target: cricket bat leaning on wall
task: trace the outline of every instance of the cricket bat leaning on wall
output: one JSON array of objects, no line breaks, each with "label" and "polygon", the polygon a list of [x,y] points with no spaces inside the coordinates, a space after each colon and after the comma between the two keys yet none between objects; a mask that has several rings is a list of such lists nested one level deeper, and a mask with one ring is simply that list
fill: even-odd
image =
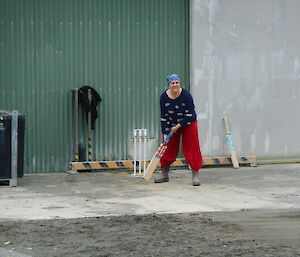
[{"label": "cricket bat leaning on wall", "polygon": [[239,164],[237,154],[235,150],[235,149],[232,138],[231,134],[229,130],[228,121],[226,115],[223,119],[224,123],[227,144],[230,152],[231,158],[232,163],[234,168],[239,168]]},{"label": "cricket bat leaning on wall", "polygon": [[145,172],[143,177],[145,180],[149,180],[151,177],[157,166],[160,159],[161,159],[167,148],[167,144],[169,140],[172,135],[172,131],[170,131],[164,142],[162,142],[152,159],[149,164]]}]

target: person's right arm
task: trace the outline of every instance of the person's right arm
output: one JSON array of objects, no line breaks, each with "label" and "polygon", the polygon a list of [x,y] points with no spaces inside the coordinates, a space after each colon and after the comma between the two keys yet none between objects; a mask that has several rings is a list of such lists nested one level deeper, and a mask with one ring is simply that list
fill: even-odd
[{"label": "person's right arm", "polygon": [[167,136],[170,131],[170,128],[168,122],[168,115],[167,108],[165,106],[165,98],[163,93],[160,98],[160,108],[161,126],[161,130],[163,135],[163,139],[165,140]]}]

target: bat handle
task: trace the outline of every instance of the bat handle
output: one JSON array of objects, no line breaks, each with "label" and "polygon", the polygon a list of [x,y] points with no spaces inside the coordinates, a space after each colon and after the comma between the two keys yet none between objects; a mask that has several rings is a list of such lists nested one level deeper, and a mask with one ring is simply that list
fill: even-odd
[{"label": "bat handle", "polygon": [[172,135],[172,131],[171,130],[163,143],[165,145],[166,145]]},{"label": "bat handle", "polygon": [[223,119],[225,128],[225,130],[227,134],[231,132],[229,132],[228,120],[226,115]]}]

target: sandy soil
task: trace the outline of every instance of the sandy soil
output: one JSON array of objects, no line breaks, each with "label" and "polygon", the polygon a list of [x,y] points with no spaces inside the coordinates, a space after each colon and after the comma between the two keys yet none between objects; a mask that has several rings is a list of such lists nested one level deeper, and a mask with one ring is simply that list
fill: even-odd
[{"label": "sandy soil", "polygon": [[[273,237],[280,238],[280,234],[274,235],[268,227],[273,227],[272,220],[276,223],[281,220],[296,220],[293,226],[299,226],[299,212],[289,215],[278,215],[270,219],[265,214],[260,218],[262,230],[256,229],[248,221],[260,216],[251,212],[239,212],[232,215],[228,213],[204,213],[161,215],[127,216],[116,216],[93,218],[87,218],[63,220],[5,221],[0,221],[0,247],[38,257],[51,256],[55,257],[124,256],[203,256],[207,257],[238,256],[300,256],[299,237],[295,238],[300,233],[296,230],[296,234],[289,234],[289,243],[271,240]],[[242,222],[231,222],[234,220],[239,220]],[[285,232],[291,230],[287,227]],[[242,216],[245,218],[238,219]]]}]

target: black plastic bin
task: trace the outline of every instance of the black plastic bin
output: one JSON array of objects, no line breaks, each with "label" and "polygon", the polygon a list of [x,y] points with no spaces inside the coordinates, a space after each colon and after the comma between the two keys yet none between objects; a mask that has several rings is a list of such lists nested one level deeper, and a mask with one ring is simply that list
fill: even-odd
[{"label": "black plastic bin", "polygon": [[[0,112],[0,179],[12,179],[11,168],[11,133],[12,113],[6,112]],[[17,150],[17,173],[19,178],[23,177],[24,171],[24,142],[25,120],[25,115],[18,115],[18,127]]]}]

